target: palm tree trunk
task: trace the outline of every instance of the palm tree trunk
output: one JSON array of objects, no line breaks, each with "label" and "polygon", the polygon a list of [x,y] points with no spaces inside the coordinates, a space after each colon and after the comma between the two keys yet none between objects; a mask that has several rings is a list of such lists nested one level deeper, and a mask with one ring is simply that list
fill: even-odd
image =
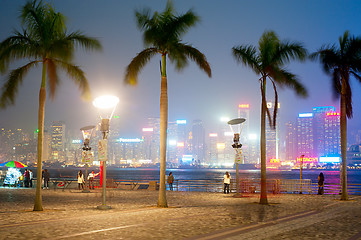
[{"label": "palm tree trunk", "polygon": [[162,68],[161,85],[160,108],[160,185],[158,203],[158,207],[168,208],[166,197],[166,185],[165,180],[166,174],[165,176],[166,164],[166,152],[167,134],[168,112],[168,105],[167,86],[166,63],[166,56],[164,53],[162,56]]},{"label": "palm tree trunk", "polygon": [[348,200],[347,187],[347,126],[346,105],[346,95],[342,93],[341,96],[340,103],[341,107],[340,126],[341,144],[341,148],[342,168],[342,185],[341,200]]},{"label": "palm tree trunk", "polygon": [[262,89],[261,87],[262,93],[261,114],[261,136],[260,140],[261,160],[261,185],[260,204],[268,205],[267,194],[266,173],[266,138],[265,134],[266,126],[266,106],[267,108],[266,99],[266,79],[267,78],[263,77],[262,84]]},{"label": "palm tree trunk", "polygon": [[38,121],[38,135],[37,156],[37,184],[36,189],[35,202],[33,211],[43,211],[42,202],[41,190],[42,172],[43,147],[43,143],[44,123],[45,108],[46,92],[45,84],[46,80],[46,63],[44,62],[43,61],[42,80],[41,87],[39,93],[39,100]]}]

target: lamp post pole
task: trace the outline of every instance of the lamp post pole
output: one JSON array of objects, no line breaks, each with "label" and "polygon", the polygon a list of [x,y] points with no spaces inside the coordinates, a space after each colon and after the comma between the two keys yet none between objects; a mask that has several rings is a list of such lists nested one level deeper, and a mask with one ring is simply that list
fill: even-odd
[{"label": "lamp post pole", "polygon": [[304,155],[301,155],[300,170],[300,189],[299,194],[302,194],[302,176],[303,162]]},{"label": "lamp post pole", "polygon": [[[239,178],[239,162],[243,162],[242,149],[241,151],[242,145],[240,142],[240,134],[242,130],[243,126],[243,123],[247,120],[243,118],[236,118],[238,119],[233,119],[229,121],[228,122],[229,127],[230,125],[232,131],[234,134],[232,147],[235,149],[235,153],[236,173],[236,194],[232,196],[235,197],[243,197],[241,196],[239,187],[240,188],[239,183],[240,185]],[[239,133],[235,133],[234,128],[233,130],[232,126],[236,126],[238,125],[241,124],[241,128],[239,131]]]},{"label": "lamp post pole", "polygon": [[111,119],[119,100],[117,97],[113,96],[103,96],[96,98],[93,102],[93,104],[96,108],[106,110],[106,112],[111,111],[111,113],[106,115],[109,116],[105,118],[101,118],[101,121],[100,130],[102,133],[103,139],[99,141],[99,145],[98,154],[99,161],[102,161],[103,168],[102,177],[103,175],[102,192],[102,205],[96,207],[99,209],[104,210],[110,209],[111,207],[106,205],[106,174],[107,152],[107,137],[109,132],[109,128],[110,120]]},{"label": "lamp post pole", "polygon": [[83,150],[82,155],[82,161],[85,162],[85,187],[82,192],[86,193],[90,192],[88,188],[87,175],[88,177],[88,162],[92,162],[93,158],[92,157],[90,144],[90,139],[92,135],[94,127],[96,126],[89,126],[79,129],[82,131],[84,142],[84,147],[81,149]]},{"label": "lamp post pole", "polygon": [[101,205],[96,208],[103,210],[110,209],[111,207],[106,205],[106,174],[107,154],[107,137],[109,130],[109,119],[102,119],[101,124],[101,131],[103,136],[103,140],[99,145],[99,147],[104,149],[102,161],[103,168],[102,177],[103,175],[102,192],[102,205]]}]

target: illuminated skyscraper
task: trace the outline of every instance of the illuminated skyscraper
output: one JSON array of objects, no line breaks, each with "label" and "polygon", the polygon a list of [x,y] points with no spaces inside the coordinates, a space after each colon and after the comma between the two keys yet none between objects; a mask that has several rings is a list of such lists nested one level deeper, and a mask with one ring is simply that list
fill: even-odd
[{"label": "illuminated skyscraper", "polygon": [[205,158],[205,130],[203,124],[204,123],[200,120],[194,120],[192,123],[192,152],[194,160],[198,163],[203,162],[204,162]]},{"label": "illuminated skyscraper", "polygon": [[[240,137],[240,141],[243,146],[242,147],[243,154],[244,158],[244,163],[250,163],[255,162],[254,156],[255,157],[254,151],[255,147],[254,144],[252,145],[250,144],[255,143],[253,141],[249,141],[249,137],[250,115],[249,113],[250,109],[250,105],[248,104],[239,104],[238,107],[238,118],[243,118],[247,120],[243,123],[242,129],[238,129],[242,131]],[[234,154],[234,149],[233,152]]]},{"label": "illuminated skyscraper", "polygon": [[324,107],[313,107],[314,125],[314,148],[318,157],[325,156],[332,156],[340,154],[340,114],[335,112],[335,108],[331,106]]},{"label": "illuminated skyscraper", "polygon": [[320,157],[332,157],[340,155],[340,114],[336,112],[334,107],[328,107],[314,107],[312,113],[300,113],[295,123],[287,123],[286,148],[286,152],[287,160],[295,160],[302,155],[306,158],[316,160]]},{"label": "illuminated skyscraper", "polygon": [[[279,159],[279,125],[280,107],[280,103],[278,103],[276,126],[273,130],[270,126],[268,117],[266,117],[266,161],[270,161],[270,159]],[[268,101],[267,106],[267,107],[271,114],[271,116],[273,116],[274,108],[274,103]]]},{"label": "illuminated skyscraper", "polygon": [[65,155],[64,151],[65,149],[65,123],[61,121],[57,121],[59,122],[53,122],[52,126],[51,127],[51,141],[52,157],[53,161],[64,161]]},{"label": "illuminated skyscraper", "polygon": [[311,157],[315,156],[314,145],[313,123],[313,114],[311,113],[302,113],[298,115],[296,127],[297,149],[297,154],[299,155],[294,156],[294,160],[295,159],[301,155],[308,156],[306,157]]},{"label": "illuminated skyscraper", "polygon": [[290,121],[286,123],[286,135],[285,139],[286,149],[286,159],[284,160],[294,160],[298,153],[297,152],[297,142],[296,127],[295,123],[294,123]]},{"label": "illuminated skyscraper", "polygon": [[147,127],[143,128],[144,149],[146,159],[152,160],[153,163],[158,163],[160,160],[160,119],[158,118],[148,118],[148,123]]}]

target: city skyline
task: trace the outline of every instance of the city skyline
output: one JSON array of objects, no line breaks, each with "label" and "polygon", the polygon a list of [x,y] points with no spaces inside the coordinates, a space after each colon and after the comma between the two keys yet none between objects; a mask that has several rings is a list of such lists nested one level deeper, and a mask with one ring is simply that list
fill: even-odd
[{"label": "city skyline", "polygon": [[[277,1],[271,3],[267,1],[251,2],[228,1],[226,4],[214,1],[174,1],[176,11],[181,14],[192,8],[203,20],[186,35],[184,41],[193,45],[205,54],[212,67],[213,75],[211,80],[191,63],[183,72],[175,72],[173,64],[168,64],[169,92],[169,119],[187,119],[191,120],[201,119],[209,130],[218,125],[221,117],[237,118],[237,106],[242,103],[250,105],[251,132],[259,134],[260,116],[260,92],[257,77],[247,68],[237,64],[231,54],[231,47],[243,44],[257,45],[260,36],[266,30],[273,30],[283,39],[302,42],[310,52],[316,51],[324,44],[335,44],[346,29],[358,37],[361,33],[357,26],[361,19],[358,13],[361,7],[361,3],[351,2],[305,1],[301,3],[293,3]],[[89,0],[86,5],[80,1],[54,1],[46,1],[53,4],[56,10],[68,17],[69,30],[80,30],[90,36],[97,37],[102,43],[105,50],[101,53],[77,53],[75,63],[81,66],[87,74],[94,97],[106,93],[112,93],[121,99],[115,113],[120,117],[120,130],[125,136],[141,134],[142,123],[149,117],[159,117],[159,98],[160,80],[158,59],[154,59],[141,73],[138,86],[132,87],[123,85],[124,69],[134,56],[143,49],[141,33],[136,27],[134,11],[148,7],[154,11],[162,11],[167,1],[108,1],[104,3]],[[339,101],[332,98],[330,77],[324,74],[319,63],[307,61],[303,63],[291,63],[288,68],[298,75],[301,81],[309,91],[309,98],[305,99],[298,98],[291,90],[279,90],[279,100],[283,106],[279,124],[282,129],[285,122],[295,118],[298,114],[318,106],[334,106],[339,112]],[[46,107],[45,120],[48,125],[55,121],[64,121],[73,132],[84,126],[96,124],[98,119],[96,110],[90,102],[83,102],[78,91],[70,81],[62,74],[62,83],[54,101],[47,101]],[[21,87],[14,106],[10,106],[5,110],[1,110],[0,127],[11,128],[21,128],[30,132],[37,129],[37,99],[40,80],[40,69],[29,73]],[[20,30],[19,10],[26,1],[2,1],[0,5],[0,42],[10,35],[14,29]],[[348,121],[350,131],[359,127],[357,120],[361,115],[361,105],[360,86],[356,81],[352,81],[354,110],[354,118]],[[273,97],[270,91],[267,100],[272,101]],[[220,18],[214,18],[214,13],[219,13]],[[19,65],[12,64],[10,70]],[[5,76],[0,76],[3,81]],[[333,17],[337,13],[338,18]]]}]

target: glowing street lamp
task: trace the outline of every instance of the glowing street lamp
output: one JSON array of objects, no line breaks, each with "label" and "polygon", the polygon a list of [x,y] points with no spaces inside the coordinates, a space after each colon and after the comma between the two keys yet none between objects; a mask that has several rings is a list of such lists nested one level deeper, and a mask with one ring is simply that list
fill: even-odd
[{"label": "glowing street lamp", "polygon": [[110,120],[114,113],[116,107],[119,101],[119,97],[112,96],[106,95],[108,96],[103,96],[96,98],[93,102],[94,106],[99,109],[100,113],[101,121],[100,130],[102,133],[103,139],[99,141],[99,146],[98,153],[99,161],[101,161],[101,165],[103,166],[103,170],[102,174],[103,178],[102,189],[102,204],[96,208],[103,210],[110,209],[111,207],[106,205],[106,172],[107,150],[107,137],[109,132],[109,128]]},{"label": "glowing street lamp", "polygon": [[[236,194],[232,197],[242,197],[239,190],[239,163],[244,163],[244,159],[242,153],[242,145],[240,142],[240,135],[242,131],[243,125],[243,123],[247,120],[243,118],[237,118],[229,121],[228,120],[228,125],[229,125],[233,133],[233,142],[232,146],[235,150],[235,154],[236,172]],[[239,132],[237,132],[237,129],[239,129]]]},{"label": "glowing street lamp", "polygon": [[82,133],[84,142],[83,141],[84,147],[81,149],[83,150],[82,155],[82,161],[85,162],[85,167],[86,165],[85,172],[85,187],[82,191],[87,193],[91,191],[88,190],[88,184],[87,180],[88,172],[88,163],[92,163],[93,161],[93,156],[91,152],[91,147],[89,146],[91,137],[95,126],[87,126],[80,129]]}]

